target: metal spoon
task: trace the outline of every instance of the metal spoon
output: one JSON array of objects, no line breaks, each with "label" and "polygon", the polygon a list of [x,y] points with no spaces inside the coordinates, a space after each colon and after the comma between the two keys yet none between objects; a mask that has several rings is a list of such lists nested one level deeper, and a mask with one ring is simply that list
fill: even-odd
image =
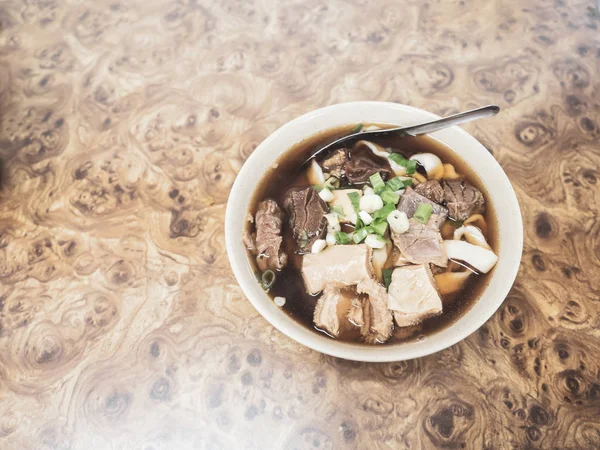
[{"label": "metal spoon", "polygon": [[360,140],[366,140],[384,137],[392,135],[399,136],[416,136],[431,133],[445,128],[485,117],[496,115],[500,110],[499,106],[493,105],[489,105],[484,107],[478,108],[446,117],[422,124],[405,127],[401,127],[359,132],[348,135],[334,141],[321,148],[308,159],[303,165],[304,166],[317,156],[342,144],[346,144],[353,143]]}]

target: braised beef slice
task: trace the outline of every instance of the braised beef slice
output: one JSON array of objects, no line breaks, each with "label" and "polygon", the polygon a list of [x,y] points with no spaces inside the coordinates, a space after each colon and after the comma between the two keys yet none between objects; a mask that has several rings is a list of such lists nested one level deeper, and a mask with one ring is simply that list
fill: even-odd
[{"label": "braised beef slice", "polygon": [[[368,299],[363,300],[363,308],[361,332],[366,343],[369,344],[385,343],[391,336],[393,328],[393,319],[391,311],[388,308],[388,294],[385,287],[372,278],[360,281],[357,285],[357,292],[360,294],[368,294]],[[350,312],[355,319],[356,312],[351,309]]]},{"label": "braised beef slice", "polygon": [[256,259],[258,267],[262,271],[269,269],[274,270],[280,270],[284,268],[287,263],[287,254],[281,249],[282,241],[281,231],[283,224],[283,212],[274,200],[267,199],[259,203],[255,218],[255,222],[256,232],[252,235],[245,234],[243,240],[249,251],[256,255]]},{"label": "braised beef slice", "polygon": [[348,161],[348,157],[346,149],[337,149],[330,153],[330,155],[326,159],[322,161],[321,165],[325,172],[329,173],[339,179],[344,175],[344,164]]},{"label": "braised beef slice", "polygon": [[448,214],[448,210],[444,207],[420,194],[410,187],[407,187],[404,194],[401,197],[397,207],[399,211],[405,212],[409,219],[413,217],[418,207],[422,203],[427,203],[432,205],[432,214],[436,217],[435,226],[440,227],[444,222]]},{"label": "braised beef slice", "polygon": [[435,180],[431,180],[424,183],[419,184],[413,189],[418,193],[422,195],[435,203],[442,204],[444,200],[444,189],[439,181]]},{"label": "braised beef slice", "polygon": [[327,222],[324,216],[328,211],[327,205],[313,188],[308,188],[301,190],[291,190],[287,195],[284,204],[289,216],[289,221],[296,244],[296,251],[299,253],[309,253],[314,242],[318,239],[324,238],[326,231],[326,226]]},{"label": "braised beef slice", "polygon": [[471,184],[464,180],[443,181],[444,199],[449,212],[449,216],[454,220],[459,221],[465,220],[471,215],[485,212],[485,201],[482,193]]},{"label": "braised beef slice", "polygon": [[332,336],[337,338],[356,327],[356,325],[350,321],[349,316],[353,309],[353,305],[358,301],[358,295],[353,288],[340,289],[337,285],[328,285],[324,290],[317,302],[314,312],[314,323],[319,329],[324,330]]},{"label": "braised beef slice", "polygon": [[409,220],[410,228],[403,234],[392,233],[392,240],[403,256],[410,262],[414,264],[434,264],[440,267],[446,267],[448,259],[443,245],[443,241],[437,225],[438,219],[434,213],[427,224],[422,224],[413,218]]},{"label": "braised beef slice", "polygon": [[363,148],[352,151],[350,161],[346,162],[344,166],[346,176],[349,182],[353,184],[358,183],[363,183],[368,182],[371,175],[378,172],[384,180],[387,180],[392,174],[389,164],[386,160],[373,154],[369,149],[361,149]]}]

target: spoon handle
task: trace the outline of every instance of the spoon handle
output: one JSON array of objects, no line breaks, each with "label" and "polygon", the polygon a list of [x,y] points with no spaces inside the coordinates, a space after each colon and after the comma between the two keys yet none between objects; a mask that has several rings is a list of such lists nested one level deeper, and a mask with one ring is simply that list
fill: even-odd
[{"label": "spoon handle", "polygon": [[439,130],[445,128],[463,123],[482,118],[496,115],[501,109],[495,105],[487,105],[489,106],[482,107],[452,115],[444,118],[402,129],[401,133],[415,136],[434,132]]},{"label": "spoon handle", "polygon": [[487,106],[456,114],[445,118],[438,119],[422,124],[412,126],[373,130],[362,132],[357,132],[340,138],[326,145],[317,151],[304,162],[301,168],[305,168],[313,159],[335,147],[364,139],[373,138],[379,138],[396,135],[404,136],[408,135],[415,136],[430,133],[445,128],[481,118],[495,115],[499,112],[500,108],[494,105]]}]

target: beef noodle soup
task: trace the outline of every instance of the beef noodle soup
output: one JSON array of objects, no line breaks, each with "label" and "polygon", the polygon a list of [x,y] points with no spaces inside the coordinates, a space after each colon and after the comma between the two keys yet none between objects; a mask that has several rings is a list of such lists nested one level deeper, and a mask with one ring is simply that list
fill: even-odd
[{"label": "beef noodle soup", "polygon": [[[420,338],[444,328],[466,312],[481,294],[497,261],[498,246],[494,211],[481,182],[468,167],[451,149],[429,137],[391,137],[372,142],[360,141],[351,147],[334,149],[302,166],[304,162],[324,145],[361,127],[353,125],[334,129],[318,134],[289,149],[265,174],[254,195],[243,240],[258,281],[277,305],[293,318],[314,330],[335,339],[369,345],[397,343]],[[372,129],[378,125],[368,125],[361,129]]]}]

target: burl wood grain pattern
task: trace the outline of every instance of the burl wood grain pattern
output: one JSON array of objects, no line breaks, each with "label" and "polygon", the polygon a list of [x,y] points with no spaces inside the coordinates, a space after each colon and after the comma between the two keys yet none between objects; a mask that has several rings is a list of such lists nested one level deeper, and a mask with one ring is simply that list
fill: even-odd
[{"label": "burl wood grain pattern", "polygon": [[[535,448],[600,449],[600,34],[600,14],[590,0],[443,1],[281,0],[208,1],[118,0],[110,1],[6,0],[0,3],[0,154],[2,165],[0,208],[0,449],[365,449],[442,448],[492,449]],[[521,271],[508,299],[488,323],[468,339],[439,354],[413,361],[380,365],[345,362],[303,348],[270,327],[247,301],[231,274],[224,245],[223,224],[227,195],[241,165],[258,143],[283,123],[314,108],[339,102],[364,99],[398,101],[444,114],[496,102],[504,109],[498,117],[465,126],[491,150],[511,178],[524,212],[525,246]]]}]

